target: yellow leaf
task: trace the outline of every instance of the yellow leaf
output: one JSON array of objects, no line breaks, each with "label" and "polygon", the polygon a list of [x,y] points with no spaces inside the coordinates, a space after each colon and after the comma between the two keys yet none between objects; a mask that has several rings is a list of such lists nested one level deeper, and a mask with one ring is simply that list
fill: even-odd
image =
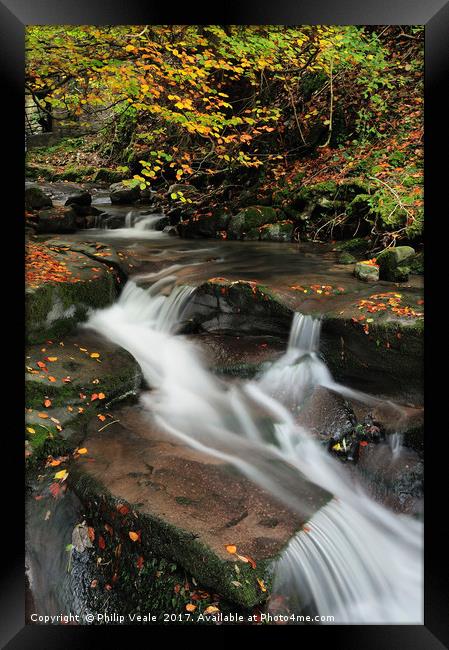
[{"label": "yellow leaf", "polygon": [[87,454],[88,452],[87,448],[80,448],[82,449],[78,449],[77,453],[80,454]]},{"label": "yellow leaf", "polygon": [[210,614],[216,613],[220,611],[216,606],[211,605],[205,609],[203,613]]},{"label": "yellow leaf", "polygon": [[43,418],[41,419],[45,419],[49,417],[48,414],[44,413],[38,413],[38,417]]},{"label": "yellow leaf", "polygon": [[90,357],[93,358],[99,358],[100,356],[100,354],[96,352],[94,352],[90,354]]},{"label": "yellow leaf", "polygon": [[31,434],[35,434],[35,429],[31,427],[27,427],[27,431]]},{"label": "yellow leaf", "polygon": [[264,584],[264,581],[258,578],[257,577],[257,581],[259,585],[262,592],[266,592],[267,590]]},{"label": "yellow leaf", "polygon": [[190,603],[187,603],[185,607],[186,611],[190,612],[194,612],[196,610],[197,606]]},{"label": "yellow leaf", "polygon": [[227,545],[226,548],[227,552],[231,554],[235,554],[237,550],[236,546],[234,545]]},{"label": "yellow leaf", "polygon": [[45,360],[52,362],[54,362],[58,360],[58,357],[47,357],[47,359]]},{"label": "yellow leaf", "polygon": [[63,469],[55,474],[54,478],[57,479],[59,479],[63,481],[67,478],[68,474],[67,470]]}]

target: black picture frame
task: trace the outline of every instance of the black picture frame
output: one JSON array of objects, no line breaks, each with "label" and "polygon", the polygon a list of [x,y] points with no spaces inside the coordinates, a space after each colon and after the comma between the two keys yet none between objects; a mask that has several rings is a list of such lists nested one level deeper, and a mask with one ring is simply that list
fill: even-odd
[{"label": "black picture frame", "polygon": [[[207,636],[212,643],[224,642],[227,646],[236,631],[241,642],[247,639],[255,644],[283,642],[285,633],[294,634],[295,644],[309,644],[317,640],[350,649],[411,648],[430,650],[449,647],[449,615],[447,579],[447,551],[442,479],[447,473],[445,431],[438,423],[438,415],[447,400],[445,382],[431,382],[439,366],[445,366],[441,346],[444,341],[444,325],[439,318],[439,293],[436,289],[436,262],[445,260],[444,244],[433,222],[443,217],[446,161],[438,164],[438,154],[444,151],[447,132],[447,104],[443,95],[448,78],[449,3],[444,0],[391,0],[387,3],[379,0],[285,0],[238,3],[231,1],[215,3],[214,12],[191,2],[176,9],[161,3],[115,0],[0,0],[0,43],[4,118],[0,123],[3,134],[3,157],[7,164],[3,177],[4,193],[2,200],[7,227],[4,249],[13,253],[5,272],[3,302],[8,321],[6,347],[17,352],[12,363],[3,367],[10,387],[4,417],[5,443],[9,442],[7,456],[3,463],[11,468],[2,493],[3,540],[8,544],[1,561],[0,606],[0,642],[8,649],[42,649],[106,645],[105,635],[113,631],[113,648],[131,643],[129,634],[138,628],[150,644],[153,637],[151,628],[43,626],[25,625],[23,478],[23,443],[20,432],[22,400],[12,398],[20,395],[19,358],[22,349],[23,317],[23,229],[20,217],[23,211],[24,138],[23,119],[24,71],[24,27],[29,24],[374,24],[424,24],[426,60],[425,75],[425,151],[426,259],[425,395],[426,417],[425,619],[420,626],[350,626],[294,627],[263,626],[234,628],[230,626],[163,628],[164,643],[170,643],[173,635],[181,632],[184,644],[193,642],[193,636]],[[7,135],[12,144],[5,146]]]}]

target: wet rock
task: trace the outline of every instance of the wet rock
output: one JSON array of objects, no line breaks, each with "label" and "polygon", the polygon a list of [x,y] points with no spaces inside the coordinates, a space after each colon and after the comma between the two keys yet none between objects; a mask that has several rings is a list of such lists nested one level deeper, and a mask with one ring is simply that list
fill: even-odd
[{"label": "wet rock", "polygon": [[357,262],[354,268],[354,275],[360,280],[366,282],[375,282],[379,280],[379,266],[372,264],[368,264],[364,262]]},{"label": "wet rock", "polygon": [[140,198],[141,192],[139,186],[131,186],[126,185],[122,182],[111,184],[110,189],[110,199],[112,204],[131,204],[136,202]]},{"label": "wet rock", "polygon": [[179,233],[178,232],[177,226],[167,225],[163,228],[163,232],[167,234],[172,237],[177,237]]},{"label": "wet rock", "polygon": [[[270,565],[305,520],[329,499],[330,495],[302,480],[296,472],[298,500],[306,506],[307,515],[296,513],[284,507],[265,492],[246,479],[229,464],[183,445],[177,440],[155,429],[137,408],[116,411],[116,422],[100,433],[95,424],[83,442],[96,462],[80,464],[70,472],[70,484],[83,500],[97,500],[101,494],[112,512],[117,513],[117,504],[129,504],[135,514],[132,518],[134,529],[140,531],[139,553],[144,555],[155,550],[166,558],[179,564],[193,577],[232,602],[249,608],[267,597],[258,586],[257,577],[270,585]],[[227,552],[226,546],[231,541],[242,555],[248,555],[256,563],[257,569]],[[129,524],[125,519],[122,538],[128,539]],[[114,520],[114,528],[121,527],[120,518]]]},{"label": "wet rock", "polygon": [[284,242],[292,240],[293,232],[293,225],[292,221],[286,220],[279,222],[275,224],[266,224],[260,227],[259,231],[260,233],[260,240],[265,241],[275,241]]},{"label": "wet rock", "polygon": [[194,342],[199,345],[204,355],[206,363],[210,369],[217,374],[236,377],[251,378],[261,371],[269,364],[277,360],[285,351],[285,339],[269,336],[256,336],[252,335],[234,336],[223,334],[210,334],[204,333],[193,337]]},{"label": "wet rock", "polygon": [[65,202],[65,206],[73,205],[82,206],[90,206],[92,201],[92,197],[89,191],[85,190],[80,190],[80,191],[70,194]]},{"label": "wet rock", "polygon": [[357,471],[362,477],[364,482],[374,497],[380,500],[397,511],[412,514],[420,513],[422,509],[422,503],[424,495],[424,467],[422,459],[417,453],[410,449],[404,448],[393,453],[390,445],[386,442],[379,445],[370,444],[361,448],[357,467]]},{"label": "wet rock", "polygon": [[76,231],[77,227],[77,216],[72,207],[58,207],[60,206],[39,211],[38,216],[39,218],[37,228],[37,233],[71,233]]},{"label": "wet rock", "polygon": [[212,208],[205,213],[195,214],[186,219],[183,219],[179,224],[178,228],[181,236],[186,238],[205,237],[209,237],[214,238],[219,237],[226,232],[231,216],[227,208]]},{"label": "wet rock", "polygon": [[231,218],[228,228],[228,237],[231,239],[245,239],[247,234],[257,229],[266,224],[273,224],[284,219],[284,215],[280,210],[266,206],[250,206],[242,210],[236,215]]},{"label": "wet rock", "polygon": [[336,442],[346,435],[352,432],[356,423],[356,419],[351,407],[345,399],[333,391],[321,386],[314,390],[312,394],[306,399],[305,403],[301,406],[297,420],[299,424],[318,436],[322,440],[327,441],[331,440]]},{"label": "wet rock", "polygon": [[[36,426],[54,424],[49,418],[54,417],[62,426],[62,430],[54,433],[76,445],[83,438],[86,419],[94,417],[99,428],[112,419],[107,416],[108,409],[114,400],[135,394],[141,383],[141,373],[137,363],[128,352],[91,331],[80,329],[74,333],[58,338],[51,343],[45,342],[45,355],[41,349],[43,344],[35,344],[26,349],[25,402],[27,409],[27,423],[36,430]],[[37,414],[42,410],[45,399],[50,399],[51,407],[45,409],[49,417],[45,423]],[[105,416],[106,422],[96,418],[96,409]],[[34,448],[38,442],[35,434],[30,436],[31,443]],[[36,364],[46,362],[47,370],[41,368]],[[57,380],[53,382],[48,381],[48,376],[54,376]],[[55,360],[51,362],[45,361],[45,356]],[[98,354],[98,357],[90,357],[91,353]],[[102,398],[91,399],[96,394]]]},{"label": "wet rock", "polygon": [[327,314],[323,320],[321,346],[326,362],[335,379],[351,387],[371,393],[406,399],[415,404],[422,404],[423,380],[423,319],[399,320],[378,320],[369,324],[367,330],[362,323],[354,322],[351,318]]},{"label": "wet rock", "polygon": [[189,303],[185,317],[190,320],[199,328],[208,332],[217,331],[238,333],[243,332],[250,332],[254,334],[266,334],[287,336],[291,325],[292,311],[277,299],[275,295],[265,287],[253,282],[237,281],[233,282],[223,278],[214,278],[198,287],[193,298]]},{"label": "wet rock", "polygon": [[380,279],[395,282],[400,282],[407,281],[410,270],[407,265],[407,261],[415,256],[415,250],[409,246],[400,246],[398,247],[386,249],[377,255],[377,262],[379,266]]},{"label": "wet rock", "polygon": [[40,210],[44,208],[50,208],[53,206],[52,199],[48,195],[44,193],[42,189],[37,186],[32,185],[25,188],[25,210]]},{"label": "wet rock", "polygon": [[73,242],[68,244],[59,240],[49,240],[43,247],[44,251],[51,256],[56,264],[62,264],[67,273],[66,281],[52,282],[51,277],[47,282],[29,283],[26,289],[26,329],[29,342],[38,342],[58,337],[71,331],[80,322],[86,320],[89,310],[93,308],[105,307],[113,302],[117,296],[125,276],[116,253],[113,249],[103,244],[86,244]]}]

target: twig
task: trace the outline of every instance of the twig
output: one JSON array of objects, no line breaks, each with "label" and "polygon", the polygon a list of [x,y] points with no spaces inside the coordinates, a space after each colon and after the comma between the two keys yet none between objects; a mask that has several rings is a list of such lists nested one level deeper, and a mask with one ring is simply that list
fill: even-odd
[{"label": "twig", "polygon": [[115,423],[117,423],[121,421],[119,420],[113,420],[102,427],[97,431],[100,432],[109,426]]}]

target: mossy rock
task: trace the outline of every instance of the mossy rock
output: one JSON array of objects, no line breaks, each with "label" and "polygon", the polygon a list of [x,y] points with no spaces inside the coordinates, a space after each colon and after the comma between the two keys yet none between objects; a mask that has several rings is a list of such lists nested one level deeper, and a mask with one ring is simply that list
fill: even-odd
[{"label": "mossy rock", "polygon": [[266,224],[272,224],[284,219],[283,213],[278,209],[268,206],[250,206],[240,211],[237,215],[233,216],[228,227],[228,237],[231,239],[245,239],[247,233]]},{"label": "mossy rock", "polygon": [[95,173],[92,178],[92,182],[96,183],[100,183],[102,182],[110,184],[121,182],[121,181],[126,179],[128,173],[112,169],[104,168],[99,168]]},{"label": "mossy rock", "polygon": [[423,403],[423,359],[424,351],[423,318],[402,319],[398,318],[391,319],[375,318],[373,323],[359,322],[353,319],[338,315],[326,314],[323,320],[321,346],[326,361],[335,379],[353,388],[367,392],[417,404]]},{"label": "mossy rock", "polygon": [[376,265],[368,264],[364,262],[359,262],[355,264],[354,270],[354,274],[356,278],[362,281],[367,282],[377,282],[379,279],[379,267]]},{"label": "mossy rock", "polygon": [[50,208],[53,206],[52,199],[46,194],[43,191],[40,187],[36,186],[30,186],[25,188],[25,210],[40,210],[44,208]]},{"label": "mossy rock", "polygon": [[408,258],[406,264],[411,274],[424,275],[424,252],[419,252],[412,257]]},{"label": "mossy rock", "polygon": [[184,220],[179,223],[178,229],[182,237],[191,238],[200,237],[221,238],[222,234],[226,232],[231,216],[230,211],[226,208],[213,208],[205,214],[195,214]]},{"label": "mossy rock", "polygon": [[74,233],[77,229],[77,215],[75,211],[71,206],[65,207],[58,206],[38,211],[38,216],[37,233]]},{"label": "mossy rock", "polygon": [[336,243],[334,247],[334,250],[342,252],[351,253],[354,255],[363,255],[369,250],[370,244],[368,240],[361,238],[353,238],[353,239],[341,241]]},{"label": "mossy rock", "polygon": [[48,281],[33,284],[29,283],[26,289],[25,301],[27,338],[29,343],[37,343],[60,337],[74,329],[78,323],[86,320],[90,309],[105,307],[115,301],[122,281],[117,269],[107,264],[107,258],[95,260],[82,253],[62,247],[60,248],[43,246],[43,250],[52,257],[55,263],[63,263],[69,274],[66,281],[52,281],[50,268]]},{"label": "mossy rock", "polygon": [[283,304],[275,294],[265,286],[253,282],[237,281],[233,282],[224,278],[213,278],[198,287],[193,298],[188,305],[185,316],[196,327],[209,332],[213,331],[250,332],[254,334],[267,334],[287,336],[289,331],[293,314],[289,307]]},{"label": "mossy rock", "polygon": [[259,228],[260,236],[261,241],[267,241],[290,242],[293,236],[293,225],[292,221],[285,220],[274,224],[265,224]]},{"label": "mossy rock", "polygon": [[409,270],[407,261],[415,255],[415,250],[409,246],[398,246],[398,247],[386,249],[377,255],[377,262],[379,266],[380,275],[380,279],[395,282],[407,281]]},{"label": "mossy rock", "polygon": [[351,254],[347,252],[343,251],[344,252],[339,253],[337,257],[337,260],[339,264],[353,264],[357,263],[357,259]]},{"label": "mossy rock", "polygon": [[132,186],[128,185],[123,182],[119,182],[111,185],[109,189],[110,191],[110,199],[112,204],[131,204],[136,202],[140,197],[141,191],[138,185],[134,185]]}]

